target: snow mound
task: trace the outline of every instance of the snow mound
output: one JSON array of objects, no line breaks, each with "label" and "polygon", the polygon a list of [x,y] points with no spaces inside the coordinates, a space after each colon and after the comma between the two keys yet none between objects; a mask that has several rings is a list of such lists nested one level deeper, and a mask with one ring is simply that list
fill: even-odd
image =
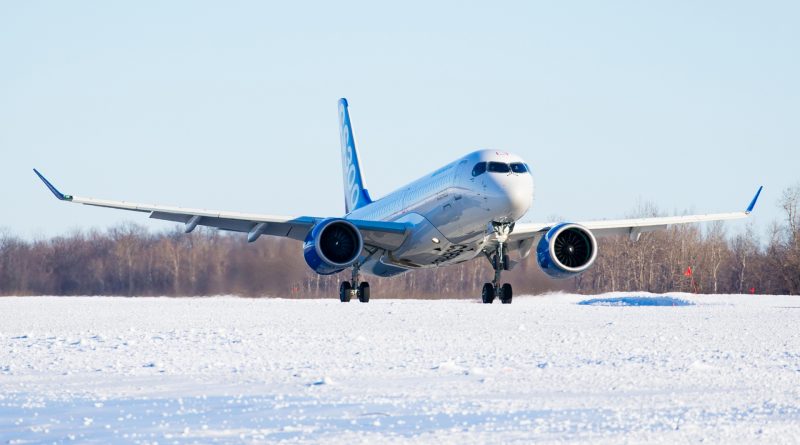
[{"label": "snow mound", "polygon": [[604,298],[600,298],[585,300],[578,302],[579,305],[604,306],[694,306],[693,302],[682,299],[665,296],[648,297],[642,296],[626,296],[628,297]]}]

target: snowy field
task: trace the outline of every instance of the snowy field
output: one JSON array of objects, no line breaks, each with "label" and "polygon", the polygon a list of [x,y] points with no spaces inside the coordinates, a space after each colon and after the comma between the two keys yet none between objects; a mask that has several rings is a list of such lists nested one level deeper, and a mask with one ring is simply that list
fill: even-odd
[{"label": "snowy field", "polygon": [[0,298],[0,444],[55,443],[457,443],[800,443],[800,297],[612,294],[592,297],[557,294],[516,298],[512,305],[483,305],[473,301],[374,300],[368,304],[341,304],[337,300],[92,298]]}]

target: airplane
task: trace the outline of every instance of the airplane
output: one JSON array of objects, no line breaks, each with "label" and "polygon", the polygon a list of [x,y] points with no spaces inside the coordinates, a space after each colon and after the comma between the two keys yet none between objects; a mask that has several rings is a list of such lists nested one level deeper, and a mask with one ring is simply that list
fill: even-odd
[{"label": "airplane", "polygon": [[148,213],[150,218],[182,223],[187,234],[199,226],[213,227],[220,230],[246,233],[247,242],[253,242],[263,235],[286,237],[301,241],[305,262],[315,272],[326,276],[351,269],[351,279],[340,281],[339,300],[348,303],[353,296],[365,304],[370,298],[370,283],[360,281],[361,273],[388,278],[418,269],[448,266],[485,256],[494,270],[493,279],[482,286],[481,300],[488,305],[497,299],[504,304],[512,303],[513,290],[509,283],[501,283],[502,272],[512,269],[534,251],[539,267],[552,278],[574,277],[592,267],[598,254],[597,236],[627,235],[637,241],[641,234],[666,228],[671,225],[746,218],[752,211],[764,186],[759,188],[744,211],[726,213],[579,222],[524,223],[519,221],[532,206],[534,191],[532,169],[521,157],[505,151],[488,149],[474,151],[379,199],[373,201],[366,187],[354,138],[347,99],[341,98],[338,105],[345,215],[341,217],[282,216],[184,208],[81,197],[62,193],[35,168],[35,173],[59,200],[73,203]]}]

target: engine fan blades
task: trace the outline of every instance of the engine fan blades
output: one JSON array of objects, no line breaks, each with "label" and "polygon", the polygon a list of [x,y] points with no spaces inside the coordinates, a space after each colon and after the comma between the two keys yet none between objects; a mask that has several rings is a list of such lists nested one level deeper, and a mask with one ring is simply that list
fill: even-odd
[{"label": "engine fan blades", "polygon": [[588,261],[590,254],[590,246],[589,242],[584,235],[572,230],[564,230],[555,241],[554,246],[555,256],[563,265],[573,268],[582,266]]},{"label": "engine fan blades", "polygon": [[351,258],[356,247],[357,242],[350,230],[343,227],[335,226],[329,228],[323,236],[321,247],[326,257],[335,262],[340,263],[345,262]]}]

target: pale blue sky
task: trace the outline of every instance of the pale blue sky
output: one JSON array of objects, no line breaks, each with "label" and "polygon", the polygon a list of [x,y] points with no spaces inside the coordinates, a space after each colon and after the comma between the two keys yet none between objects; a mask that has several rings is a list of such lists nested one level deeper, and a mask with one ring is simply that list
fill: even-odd
[{"label": "pale blue sky", "polygon": [[[641,201],[654,201],[663,211],[717,212],[743,209],[759,184],[766,187],[754,218],[761,228],[781,216],[775,204],[782,189],[800,180],[800,3],[794,2],[429,2],[323,2],[6,2],[0,3],[0,194],[3,203],[0,225],[24,236],[50,236],[76,228],[103,227],[128,219],[157,228],[169,226],[138,214],[57,203],[30,170],[35,165],[65,192],[102,198],[286,215],[338,215],[343,212],[336,101],[347,96],[371,195],[376,198],[476,148],[494,148],[516,152],[531,164],[537,189],[534,205],[526,220],[541,221],[557,215],[574,220],[624,217]],[[742,229],[741,223],[729,223],[732,232]]]}]

